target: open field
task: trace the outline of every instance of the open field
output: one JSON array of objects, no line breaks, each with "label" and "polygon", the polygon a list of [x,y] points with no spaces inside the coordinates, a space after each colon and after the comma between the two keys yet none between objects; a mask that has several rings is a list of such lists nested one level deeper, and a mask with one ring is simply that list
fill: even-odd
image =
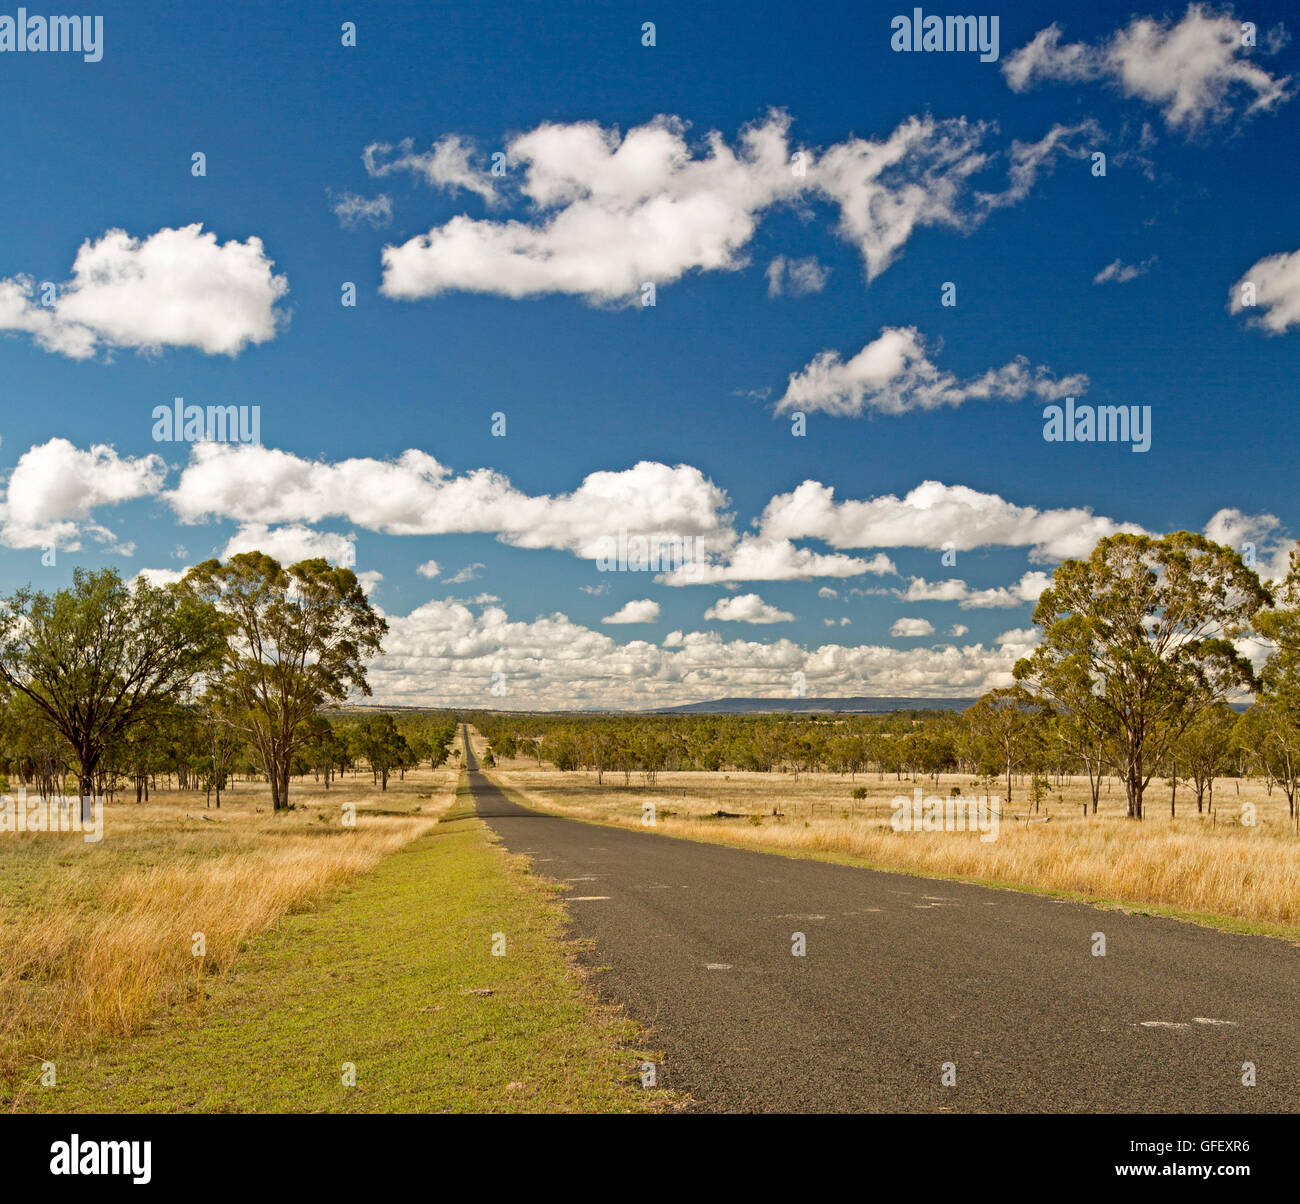
[{"label": "open field", "polygon": [[[265,787],[245,782],[223,798],[221,810],[205,807],[202,793],[156,793],[146,805],[122,802],[107,806],[102,841],[88,844],[79,833],[6,833],[0,863],[0,1092],[13,1101],[40,1078],[40,1065],[108,1038],[135,1035],[152,1019],[172,1013],[198,1013],[210,979],[225,973],[250,942],[294,911],[321,905],[334,890],[430,829],[452,800],[456,770],[445,768],[392,782],[386,794],[372,787],[369,774],[345,778],[326,791],[309,779],[294,782],[294,811],[273,817]],[[356,827],[343,826],[343,803],[356,804]],[[203,933],[203,957],[194,955],[196,933]]]},{"label": "open field", "polygon": [[[1028,800],[1027,782],[1017,782],[1011,805],[1002,809],[997,839],[985,842],[971,832],[893,832],[890,799],[920,791],[946,799],[955,786],[967,797],[990,789],[967,775],[943,774],[938,780],[820,773],[663,772],[650,787],[635,773],[626,785],[622,774],[606,772],[602,785],[591,772],[560,772],[525,757],[499,761],[491,776],[543,810],[625,826],[643,827],[643,804],[655,804],[655,831],[805,856],[820,856],[886,868],[1066,894],[1098,903],[1118,904],[1196,919],[1223,927],[1300,939],[1300,841],[1288,817],[1285,796],[1256,780],[1218,780],[1214,790],[1215,812],[1197,815],[1194,794],[1180,783],[1175,818],[1169,818],[1169,784],[1156,780],[1147,791],[1147,816],[1140,824],[1126,819],[1123,789],[1115,779],[1102,789],[1098,815],[1083,817],[1083,804],[1089,796],[1087,778],[1068,779],[1052,789],[1035,814]],[[1241,823],[1246,802],[1257,808],[1254,826]],[[865,800],[851,797],[859,786],[868,790]]]},{"label": "open field", "polygon": [[[663,1107],[669,1098],[663,1091],[642,1091],[635,1073],[646,1055],[629,1047],[638,1030],[614,1011],[597,1005],[563,952],[564,913],[555,893],[491,843],[484,827],[467,806],[450,811],[323,907],[289,916],[189,998],[148,1024],[132,1039],[102,1040],[61,1062],[56,1089],[31,1088],[17,1103],[22,1110],[55,1112],[640,1111]],[[435,774],[440,810],[449,803],[449,770]],[[491,956],[493,933],[506,934],[506,956]],[[413,792],[430,787],[428,771],[407,782]],[[355,1066],[355,1085],[344,1086],[345,1064]]]}]

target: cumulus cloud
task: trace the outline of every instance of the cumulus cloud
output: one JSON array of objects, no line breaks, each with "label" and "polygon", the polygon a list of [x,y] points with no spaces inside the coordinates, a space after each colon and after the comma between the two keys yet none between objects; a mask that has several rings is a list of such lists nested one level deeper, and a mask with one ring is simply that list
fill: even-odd
[{"label": "cumulus cloud", "polygon": [[890,630],[891,635],[897,638],[918,638],[933,635],[934,627],[929,621],[922,618],[900,618],[893,623]]},{"label": "cumulus cloud", "polygon": [[98,241],[87,240],[78,251],[69,281],[55,287],[52,297],[28,275],[0,280],[0,329],[28,334],[44,349],[78,359],[91,358],[99,349],[127,348],[154,351],[169,347],[191,347],[208,354],[235,356],[247,346],[271,340],[285,315],[275,307],[289,289],[285,276],[277,276],[259,238],[221,243],[199,223],[175,229],[165,228],[145,238],[133,238],[120,228],[107,231]]},{"label": "cumulus cloud", "polygon": [[1231,290],[1229,308],[1232,313],[1248,313],[1253,323],[1270,333],[1283,333],[1294,325],[1300,324],[1300,251],[1288,253],[1278,253],[1258,261]]},{"label": "cumulus cloud", "polygon": [[392,219],[392,199],[384,193],[372,198],[366,198],[347,191],[333,198],[332,209],[343,227],[355,227],[365,222],[374,227],[379,227],[389,224]]},{"label": "cumulus cloud", "polygon": [[601,621],[606,624],[627,624],[656,622],[660,616],[660,604],[652,599],[631,600],[613,614],[605,617]]},{"label": "cumulus cloud", "polygon": [[1143,532],[1139,526],[1118,523],[1080,507],[1044,510],[1010,503],[998,495],[926,480],[901,498],[890,494],[862,500],[835,501],[833,487],[807,480],[793,491],[772,498],[760,519],[760,535],[770,539],[819,539],[837,548],[883,548],[920,547],[938,550],[949,544],[957,551],[986,546],[1028,546],[1031,561],[1044,562],[1088,555],[1099,539],[1120,531]]},{"label": "cumulus cloud", "polygon": [[[312,529],[330,519],[387,535],[486,533],[513,547],[563,550],[584,559],[611,563],[622,538],[663,541],[663,565],[647,564],[655,581],[672,587],[899,575],[885,548],[969,549],[994,546],[1027,547],[1032,561],[1047,562],[1088,554],[1097,540],[1118,531],[1143,531],[1079,507],[1043,511],[966,487],[926,481],[901,498],[893,495],[837,500],[831,487],[811,479],[771,499],[749,531],[737,532],[726,493],[693,466],[643,462],[628,470],[591,472],[570,494],[525,495],[500,474],[484,469],[457,474],[423,451],[409,450],[390,460],[313,461],[261,445],[196,443],[174,489],[164,491],[167,468],[159,456],[121,457],[102,445],[85,452],[60,438],[26,452],[16,466],[0,516],[0,536],[12,546],[68,545],[84,530],[106,545],[116,537],[90,520],[94,508],[157,493],[185,525],[225,519],[238,525],[226,552],[260,545],[286,560],[321,555],[340,563],[354,563],[354,536]],[[915,584],[909,589],[960,591],[951,598],[975,606],[1013,605],[1012,598],[1028,600],[1041,575],[1027,574],[1016,587],[974,591],[961,583]],[[473,564],[449,580],[462,583],[481,566]],[[431,560],[416,571],[430,578],[441,569]],[[799,541],[820,541],[829,552]]]},{"label": "cumulus cloud", "polygon": [[1116,283],[1126,283],[1145,275],[1156,262],[1157,257],[1153,256],[1136,264],[1126,264],[1117,258],[1094,276],[1093,283],[1098,284],[1111,282]]},{"label": "cumulus cloud", "polygon": [[1276,516],[1268,513],[1249,515],[1236,508],[1223,508],[1216,512],[1206,525],[1204,532],[1207,538],[1236,550],[1253,566],[1263,580],[1279,581],[1285,577],[1289,569],[1290,554],[1297,545],[1297,541],[1286,536],[1282,521]]},{"label": "cumulus cloud", "polygon": [[484,468],[457,475],[426,452],[410,449],[394,460],[359,458],[332,463],[309,460],[264,445],[197,443],[177,485],[166,497],[182,522],[192,523],[213,517],[260,523],[314,523],[335,516],[365,529],[399,535],[485,532],[515,547],[564,549],[589,560],[608,554],[621,533],[666,539],[717,536],[723,542],[732,537],[725,512],[726,494],[693,466],[641,462],[627,470],[591,472],[570,494],[528,496],[501,474]]},{"label": "cumulus cloud", "polygon": [[[523,709],[663,706],[730,695],[789,698],[793,672],[804,673],[809,694],[829,696],[869,693],[960,697],[1011,684],[1014,661],[1032,649],[1035,631],[1008,632],[989,645],[911,647],[829,644],[813,647],[782,638],[768,642],[724,638],[718,633],[673,631],[659,644],[638,640],[618,643],[607,634],[575,623],[561,612],[518,623],[502,607],[488,606],[477,615],[462,603],[433,600],[404,616],[387,615],[390,627],[385,656],[373,664],[370,677],[377,701],[390,704],[481,705],[490,697],[494,706]],[[491,694],[494,673],[501,673],[507,693],[502,697]]]},{"label": "cumulus cloud", "polygon": [[838,416],[859,416],[868,410],[890,414],[959,406],[969,400],[1020,401],[1030,396],[1044,403],[1087,391],[1088,376],[1077,373],[1057,380],[1045,366],[1032,367],[1023,355],[1006,364],[963,381],[950,372],[942,371],[930,360],[924,340],[915,327],[885,328],[878,337],[846,362],[833,350],[822,351],[807,366],[791,375],[784,395],[777,403],[776,412],[821,411]]},{"label": "cumulus cloud", "polygon": [[896,597],[906,602],[938,601],[957,602],[961,609],[1012,608],[1036,601],[1051,583],[1050,575],[1040,571],[1029,571],[1011,586],[982,589],[973,589],[962,579],[952,578],[931,582],[919,577],[912,578],[907,588],[893,591]]},{"label": "cumulus cloud", "polygon": [[95,509],[157,494],[163,486],[167,470],[161,456],[122,457],[109,445],[92,445],[87,451],[78,448],[65,438],[54,438],[23,453],[12,472],[0,506],[0,542],[17,549],[51,545],[66,551],[80,551],[83,533],[111,550],[129,555],[134,545],[118,543],[116,535],[90,518]]},{"label": "cumulus cloud", "polygon": [[430,579],[436,578],[440,571],[440,566],[437,561],[431,559],[417,566],[416,572],[421,576]]},{"label": "cumulus cloud", "polygon": [[413,139],[404,139],[395,149],[391,144],[375,142],[365,147],[362,158],[369,176],[380,178],[401,171],[411,172],[429,184],[453,192],[460,190],[474,193],[490,204],[497,201],[497,192],[491,174],[474,165],[473,160],[477,157],[473,147],[454,133],[438,139],[427,152],[415,152]]},{"label": "cumulus cloud", "polygon": [[176,570],[164,568],[143,568],[137,573],[137,577],[143,579],[150,584],[157,587],[178,583],[184,577],[187,570]]},{"label": "cumulus cloud", "polygon": [[765,274],[768,285],[768,295],[774,297],[786,294],[797,297],[819,292],[824,289],[830,270],[814,257],[791,259],[784,256],[778,256],[770,262]]},{"label": "cumulus cloud", "polygon": [[247,551],[261,551],[287,566],[307,559],[323,558],[342,567],[354,567],[356,563],[355,536],[319,531],[300,524],[272,527],[258,523],[248,523],[241,526],[228,541],[222,553],[222,559]]},{"label": "cumulus cloud", "polygon": [[961,118],[940,121],[928,116],[907,118],[883,141],[855,138],[829,148],[810,171],[819,192],[840,206],[839,233],[862,253],[868,281],[873,280],[894,263],[917,228],[945,226],[969,233],[993,212],[1022,200],[1059,153],[1077,157],[1084,152],[1079,138],[1094,131],[1090,122],[1071,127],[1057,125],[1036,143],[1015,143],[1008,154],[1008,183],[1002,192],[983,191],[968,197],[970,178],[991,164],[994,154],[983,147],[991,126]]},{"label": "cumulus cloud", "polygon": [[761,533],[742,537],[720,557],[711,560],[695,561],[661,575],[656,580],[671,586],[727,584],[731,582],[809,580],[821,577],[844,578],[869,573],[880,575],[895,575],[897,570],[887,556],[880,554],[868,559],[836,553],[827,554],[796,546],[791,540],[766,538]]},{"label": "cumulus cloud", "polygon": [[466,583],[476,579],[480,571],[486,566],[481,562],[475,562],[465,566],[452,576],[446,579],[446,583],[453,585]]},{"label": "cumulus cloud", "polygon": [[969,629],[966,625],[960,624],[954,624],[949,629],[947,634],[953,638],[959,638],[964,636],[969,633]]},{"label": "cumulus cloud", "polygon": [[720,598],[704,615],[705,620],[736,622],[755,624],[769,624],[793,621],[794,615],[764,602],[758,594],[751,593]]},{"label": "cumulus cloud", "polygon": [[1020,92],[1043,80],[1110,83],[1126,96],[1138,98],[1159,107],[1169,128],[1189,133],[1237,115],[1247,116],[1274,108],[1291,97],[1289,77],[1277,78],[1251,59],[1249,49],[1242,44],[1242,22],[1228,10],[1216,12],[1192,3],[1178,22],[1140,16],[1098,44],[1062,43],[1062,29],[1056,23],[1040,31],[1027,45],[1004,59],[1002,71],[1011,89]]},{"label": "cumulus cloud", "polygon": [[[1003,191],[970,192],[969,179],[1004,155],[982,148],[992,126],[958,119],[910,118],[882,141],[852,138],[821,153],[791,149],[788,115],[776,112],[742,130],[733,146],[713,130],[693,149],[684,119],[662,115],[623,134],[594,122],[548,123],[510,139],[505,152],[511,164],[524,168],[509,186],[525,215],[505,220],[476,219],[464,214],[383,252],[383,294],[408,301],[456,290],[523,298],[558,292],[601,304],[632,301],[646,284],[666,285],[691,272],[728,271],[745,266],[744,254],[763,215],[775,205],[827,203],[839,211],[838,232],[862,254],[869,281],[893,262],[915,230],[929,225],[971,230],[996,209],[1020,201],[1058,154],[1080,154],[1079,127],[1056,127],[1037,143],[1016,143],[1005,153],[1008,181]],[[418,156],[405,143],[398,158],[385,159],[388,149],[367,148],[367,168],[376,175],[399,169],[415,170],[439,185],[469,188],[490,201],[501,200],[491,182],[471,166],[465,145],[453,134]],[[822,269],[803,259],[780,267],[781,285],[807,290],[824,282]]]}]

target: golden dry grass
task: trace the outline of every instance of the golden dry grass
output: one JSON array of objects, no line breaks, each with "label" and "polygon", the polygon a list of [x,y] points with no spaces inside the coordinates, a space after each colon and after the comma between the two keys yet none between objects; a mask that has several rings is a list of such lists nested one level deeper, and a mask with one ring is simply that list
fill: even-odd
[{"label": "golden dry grass", "polygon": [[[309,781],[293,784],[291,812],[273,816],[266,789],[244,784],[224,799],[221,810],[205,809],[202,795],[163,793],[144,805],[121,803],[107,807],[103,841],[88,845],[78,833],[0,835],[0,1076],[11,1082],[24,1070],[73,1046],[138,1032],[150,1018],[171,1006],[203,1006],[202,975],[221,973],[250,941],[289,913],[316,905],[337,888],[431,828],[454,795],[455,768],[412,773],[381,795],[366,774],[340,782],[327,792]],[[342,823],[342,803],[357,804],[355,827]],[[203,957],[194,956],[196,933],[203,933]]]},{"label": "golden dry grass", "polygon": [[[1083,817],[1082,805],[1089,793],[1086,778],[1054,785],[1036,815],[1029,807],[1027,783],[1017,779],[1011,805],[1003,809],[997,840],[986,842],[969,832],[893,832],[890,799],[920,787],[924,795],[946,797],[955,785],[968,797],[988,789],[965,775],[942,775],[939,781],[822,774],[664,773],[649,787],[635,773],[625,786],[623,775],[606,773],[602,786],[591,773],[566,773],[519,758],[501,763],[492,776],[545,810],[641,828],[645,801],[655,803],[655,829],[661,833],[797,854],[846,859],[882,867],[1058,892],[1224,922],[1226,926],[1300,938],[1300,842],[1279,789],[1269,794],[1261,781],[1218,780],[1214,793],[1215,813],[1197,814],[1193,791],[1179,784],[1176,817],[1169,817],[1170,784],[1154,780],[1146,795],[1147,818],[1137,823],[1126,818],[1123,791],[1115,780],[1102,793],[1098,815]],[[1256,809],[1254,826],[1241,822],[1246,802]],[[855,787],[866,787],[868,798],[853,800]],[[720,810],[741,818],[716,818]]]}]

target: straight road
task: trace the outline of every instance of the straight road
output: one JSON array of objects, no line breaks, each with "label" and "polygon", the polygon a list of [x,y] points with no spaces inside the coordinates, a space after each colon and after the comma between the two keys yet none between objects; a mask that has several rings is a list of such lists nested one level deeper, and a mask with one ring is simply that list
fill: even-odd
[{"label": "straight road", "polygon": [[[700,1110],[762,1112],[1300,1112],[1300,949],[1288,942],[1218,932],[1173,920],[1127,915],[1033,895],[765,854],[554,817],[514,804],[479,769],[466,744],[467,768],[478,811],[511,851],[530,855],[539,874],[571,884],[568,904],[576,935],[595,942],[586,960],[599,987],[651,1030],[651,1043],[665,1054],[658,1083],[688,1093]],[[1098,932],[1105,935],[1105,956],[1093,955]],[[804,934],[806,952],[795,957],[796,933]]]}]

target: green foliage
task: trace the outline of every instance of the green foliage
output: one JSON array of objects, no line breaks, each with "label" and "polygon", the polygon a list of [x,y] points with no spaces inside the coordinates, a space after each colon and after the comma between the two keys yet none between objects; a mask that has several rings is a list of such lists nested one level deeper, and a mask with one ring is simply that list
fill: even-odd
[{"label": "green foliage", "polygon": [[379,654],[387,624],[370,606],[353,571],[316,558],[283,568],[276,560],[258,551],[233,555],[225,564],[211,559],[188,571],[183,588],[220,614],[224,643],[219,671],[212,688],[214,704],[221,717],[254,747],[270,783],[274,810],[287,808],[289,777],[297,748],[308,736],[308,722],[325,706],[342,702],[352,691],[367,696],[366,661]]},{"label": "green foliage", "polygon": [[1087,742],[1101,748],[1124,780],[1131,817],[1142,818],[1144,789],[1188,724],[1203,708],[1257,684],[1250,662],[1232,642],[1246,633],[1271,596],[1236,551],[1185,530],[1161,538],[1123,533],[1100,540],[1086,560],[1067,560],[1056,569],[1051,586],[1041,596],[1033,617],[1043,632],[1039,648],[1016,665],[1015,677],[1049,706],[1086,730]]}]

